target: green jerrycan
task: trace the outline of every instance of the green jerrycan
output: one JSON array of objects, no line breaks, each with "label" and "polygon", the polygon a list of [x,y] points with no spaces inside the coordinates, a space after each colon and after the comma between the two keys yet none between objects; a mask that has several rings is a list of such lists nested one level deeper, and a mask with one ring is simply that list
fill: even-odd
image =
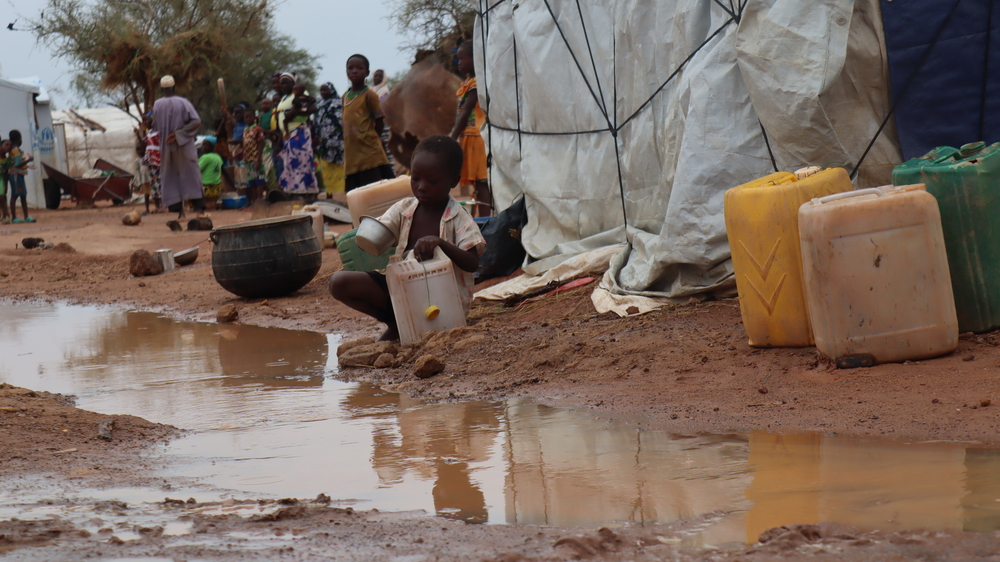
[{"label": "green jerrycan", "polygon": [[1000,142],[987,146],[983,141],[965,145],[958,149],[951,147],[938,147],[922,157],[909,160],[895,167],[892,174],[893,185],[924,183],[929,193],[935,196],[939,205],[960,331],[981,333],[1000,327],[1000,219]]},{"label": "green jerrycan", "polygon": [[391,248],[380,256],[374,256],[362,250],[357,244],[355,238],[357,228],[343,234],[337,238],[336,246],[340,255],[344,270],[366,272],[385,269],[395,251],[395,247]]}]

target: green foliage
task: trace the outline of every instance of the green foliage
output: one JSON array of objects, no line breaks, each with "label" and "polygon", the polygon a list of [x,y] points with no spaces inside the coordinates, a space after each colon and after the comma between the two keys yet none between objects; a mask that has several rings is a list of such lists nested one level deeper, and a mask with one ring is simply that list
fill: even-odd
[{"label": "green foliage", "polygon": [[150,107],[157,96],[160,76],[174,75],[179,93],[191,100],[207,124],[220,111],[217,78],[224,78],[228,104],[244,101],[254,103],[270,91],[270,77],[274,72],[292,69],[308,81],[314,80],[317,58],[295,47],[293,39],[275,32],[270,16],[273,0],[48,0],[34,26],[37,39],[53,49],[55,55],[70,60],[76,71],[72,86],[89,103],[104,101],[127,109],[130,105]]},{"label": "green foliage", "polygon": [[384,0],[391,10],[389,18],[402,33],[412,37],[410,41],[400,46],[404,50],[446,52],[454,48],[458,40],[471,38],[478,4],[476,0]]}]

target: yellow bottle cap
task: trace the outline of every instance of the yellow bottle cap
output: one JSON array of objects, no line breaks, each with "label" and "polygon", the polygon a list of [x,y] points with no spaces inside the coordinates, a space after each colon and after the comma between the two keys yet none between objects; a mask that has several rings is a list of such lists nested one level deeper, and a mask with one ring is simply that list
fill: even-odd
[{"label": "yellow bottle cap", "polygon": [[426,318],[430,320],[434,320],[440,313],[440,309],[436,306],[432,305],[425,310],[425,314]]}]

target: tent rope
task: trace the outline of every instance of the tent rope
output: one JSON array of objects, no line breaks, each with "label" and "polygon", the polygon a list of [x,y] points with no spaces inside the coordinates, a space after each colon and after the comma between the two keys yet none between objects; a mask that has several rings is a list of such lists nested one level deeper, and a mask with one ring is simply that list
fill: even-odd
[{"label": "tent rope", "polygon": [[[562,39],[589,91],[594,99],[606,122],[609,129],[613,128],[607,112],[602,106],[601,100],[598,97],[584,71],[575,52],[570,45],[568,40],[552,8],[549,0],[543,0],[550,15]],[[581,25],[585,28],[585,24],[581,21]]]},{"label": "tent rope", "polygon": [[[575,0],[597,90],[592,85],[554,12],[549,0],[543,0],[551,18],[597,107],[607,124],[605,128],[582,131],[551,132],[545,131],[526,131],[522,129],[516,39],[512,37],[515,80],[515,94],[517,109],[517,127],[508,127],[492,123],[489,110],[490,99],[485,74],[482,81],[486,99],[486,124],[489,131],[488,159],[491,163],[489,173],[492,184],[492,129],[517,133],[518,137],[519,154],[522,150],[522,135],[553,136],[571,136],[610,132],[614,140],[616,163],[626,240],[628,242],[628,220],[620,149],[618,141],[619,132],[649,106],[652,102],[698,53],[734,22],[738,24],[749,0],[736,0],[735,6],[732,0],[728,0],[728,7],[719,0],[713,1],[730,17],[681,62],[660,86],[627,118],[619,124],[617,102],[617,37],[613,35],[613,122],[608,110],[581,6],[579,0]],[[489,32],[489,16],[492,10],[507,0],[500,0],[484,10],[483,5],[490,0],[480,0],[480,9],[477,13],[482,29],[481,33],[483,60],[488,60],[486,56],[486,36]],[[777,166],[764,127],[760,124],[771,161],[777,171]]]},{"label": "tent rope", "polygon": [[576,4],[585,40],[592,65],[598,92],[605,117],[608,115],[607,106],[601,85],[600,76],[596,67],[596,61],[591,46],[587,29],[579,0],[576,0]]},{"label": "tent rope", "polygon": [[913,72],[908,78],[891,104],[887,114],[851,172],[850,177],[852,181],[856,179],[861,166],[874,144],[881,134],[891,118],[897,105],[902,101],[910,86],[928,59],[931,52],[941,36],[947,25],[963,0],[956,0],[951,9],[937,30],[916,66]]},{"label": "tent rope", "polygon": [[717,29],[696,48],[669,76],[653,93],[647,100],[636,109],[634,113],[625,120],[617,129],[620,130],[643,111],[664,88],[681,72],[688,62],[690,62],[697,53],[714,39],[719,34],[735,21],[735,18],[731,17]]},{"label": "tent rope", "polygon": [[512,38],[514,69],[514,82],[515,88],[514,95],[516,104],[517,134],[519,153],[519,160],[523,158],[522,136],[521,127],[521,111],[520,96],[518,63],[516,35],[512,34]]},{"label": "tent rope", "polygon": [[774,170],[774,172],[779,172],[778,166],[777,166],[775,158],[772,151],[766,131],[762,123],[758,117],[758,122],[760,126],[763,137],[768,153],[770,159]]}]

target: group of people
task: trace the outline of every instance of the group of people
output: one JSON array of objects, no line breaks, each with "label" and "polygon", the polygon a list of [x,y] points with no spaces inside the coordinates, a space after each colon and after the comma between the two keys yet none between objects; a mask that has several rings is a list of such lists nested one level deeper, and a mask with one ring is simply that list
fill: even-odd
[{"label": "group of people", "polygon": [[[201,213],[221,195],[224,178],[246,194],[249,203],[274,192],[278,198],[298,198],[311,203],[323,189],[327,194],[343,193],[371,183],[395,177],[382,104],[390,93],[384,70],[378,69],[372,76],[368,59],[357,53],[346,60],[346,73],[351,86],[342,97],[330,81],[319,86],[319,98],[312,97],[292,72],[275,73],[272,78],[273,96],[260,101],[259,111],[246,102],[223,108],[214,133],[196,147],[194,140],[202,123],[191,103],[176,94],[174,78],[166,76],[161,79],[162,95],[142,121],[137,148],[140,170],[135,183],[138,191],[146,196],[147,213],[152,200],[156,210],[167,208],[184,216],[183,200]],[[478,216],[488,215],[492,201],[486,181],[486,153],[479,130],[485,118],[477,98],[471,41],[458,47],[458,69],[469,77],[459,91],[459,112],[451,137],[460,141],[466,158],[460,183],[474,186]]]},{"label": "group of people", "polygon": [[[22,151],[22,136],[19,130],[11,130],[8,139],[0,140],[0,224],[34,223],[35,219],[28,214],[27,197],[27,192],[25,180],[29,165],[34,160],[31,155]],[[17,202],[20,198],[23,218],[17,217]],[[9,208],[6,200],[8,190],[10,194],[10,203]]]}]

